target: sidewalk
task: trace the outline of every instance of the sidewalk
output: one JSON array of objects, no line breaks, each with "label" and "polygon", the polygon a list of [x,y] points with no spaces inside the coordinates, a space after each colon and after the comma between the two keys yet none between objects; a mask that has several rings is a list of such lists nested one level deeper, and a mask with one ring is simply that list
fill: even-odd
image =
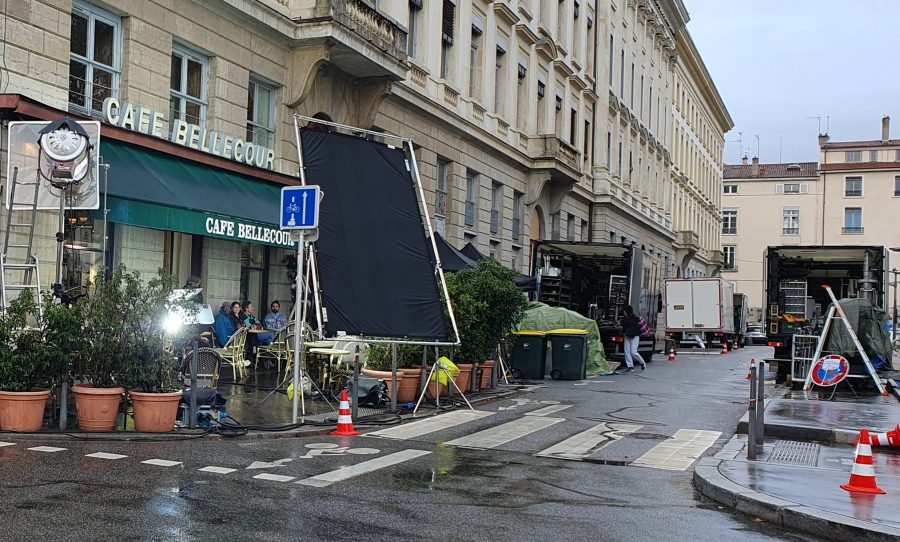
[{"label": "sidewalk", "polygon": [[[766,403],[764,451],[755,462],[746,460],[747,436],[742,434],[735,435],[715,457],[702,458],[694,470],[694,485],[701,494],[738,512],[761,518],[776,525],[809,533],[823,539],[840,540],[900,540],[900,448],[873,447],[874,465],[878,486],[887,491],[887,495],[870,495],[846,492],[838,486],[848,482],[856,450],[850,443],[857,438],[862,427],[881,432],[892,430],[900,421],[900,403],[893,397],[838,395],[829,401],[830,391],[823,395],[775,389]],[[747,432],[747,415],[739,422],[738,433]]]}]

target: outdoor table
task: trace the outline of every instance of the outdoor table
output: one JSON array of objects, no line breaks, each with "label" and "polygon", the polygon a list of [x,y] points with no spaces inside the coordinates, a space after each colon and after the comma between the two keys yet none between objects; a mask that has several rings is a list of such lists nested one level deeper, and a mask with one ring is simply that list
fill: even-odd
[{"label": "outdoor table", "polygon": [[320,348],[310,348],[307,352],[314,355],[327,356],[329,357],[329,363],[327,364],[323,363],[319,369],[319,381],[322,387],[326,387],[328,379],[330,378],[330,373],[329,371],[332,360],[336,357],[352,354],[349,351],[331,348]]},{"label": "outdoor table", "polygon": [[335,342],[329,341],[310,341],[304,343],[304,347],[308,350],[313,349],[329,349],[335,346]]}]

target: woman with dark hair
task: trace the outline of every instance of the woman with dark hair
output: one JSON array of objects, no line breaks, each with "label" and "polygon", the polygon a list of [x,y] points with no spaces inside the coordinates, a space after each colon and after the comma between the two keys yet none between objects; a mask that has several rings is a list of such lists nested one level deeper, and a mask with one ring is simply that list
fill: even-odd
[{"label": "woman with dark hair", "polygon": [[635,315],[632,307],[629,305],[624,308],[625,315],[621,322],[624,340],[623,348],[627,367],[626,372],[633,371],[635,358],[641,365],[641,370],[646,369],[646,363],[638,352],[638,347],[641,334],[641,325],[640,318]]},{"label": "woman with dark hair", "polygon": [[243,325],[238,316],[241,306],[237,301],[229,303],[223,303],[219,313],[215,320],[215,327],[216,341],[219,347],[224,347],[235,331]]}]

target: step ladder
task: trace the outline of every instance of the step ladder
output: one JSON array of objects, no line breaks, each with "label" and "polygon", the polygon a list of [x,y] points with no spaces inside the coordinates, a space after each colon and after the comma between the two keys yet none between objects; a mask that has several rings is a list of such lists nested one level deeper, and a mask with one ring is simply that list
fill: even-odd
[{"label": "step ladder", "polygon": [[819,337],[816,349],[811,362],[804,385],[804,391],[810,391],[812,388],[812,377],[816,363],[821,357],[826,339],[828,335],[832,321],[837,320],[841,320],[851,337],[855,347],[861,356],[869,374],[874,381],[881,395],[886,396],[888,393],[877,374],[868,356],[864,350],[837,299],[828,285],[823,285],[823,288],[827,291],[832,303],[827,313],[822,331]]},{"label": "step ladder", "polygon": [[[18,168],[14,168],[10,185],[9,204],[6,215],[3,249],[0,255],[0,309],[6,310],[10,302],[27,289],[33,292],[39,313],[34,316],[39,319],[43,316],[42,312],[39,265],[38,260],[33,252],[34,235],[36,223],[39,186],[38,172],[34,182],[20,181],[18,174]],[[16,200],[17,189],[24,186],[33,187],[33,195],[24,203]],[[11,233],[17,233],[16,237],[11,240]],[[27,244],[21,240],[27,236]]]}]

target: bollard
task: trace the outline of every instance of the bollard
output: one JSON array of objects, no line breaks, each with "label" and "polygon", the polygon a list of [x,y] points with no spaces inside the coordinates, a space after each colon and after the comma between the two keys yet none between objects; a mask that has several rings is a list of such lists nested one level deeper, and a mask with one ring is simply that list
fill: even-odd
[{"label": "bollard", "polygon": [[750,395],[748,421],[748,435],[747,460],[756,460],[758,451],[756,446],[757,436],[757,400],[756,396],[758,388],[757,383],[757,367],[751,367],[750,372]]},{"label": "bollard", "polygon": [[391,345],[392,349],[391,356],[392,354],[392,381],[390,399],[390,409],[392,413],[397,413],[397,398],[398,386],[397,379],[398,351],[397,344],[395,343]]},{"label": "bollard", "polygon": [[354,423],[357,421],[359,380],[359,347],[357,344],[353,361],[353,381],[351,403],[351,419]]},{"label": "bollard", "polygon": [[197,399],[196,395],[197,385],[198,359],[198,341],[194,341],[192,354],[190,384],[191,390],[189,406],[189,428],[192,429],[196,428],[197,414]]},{"label": "bollard", "polygon": [[765,399],[765,385],[766,363],[763,359],[758,365],[757,383],[756,406],[756,443],[757,453],[762,453],[764,441],[764,421]]}]

